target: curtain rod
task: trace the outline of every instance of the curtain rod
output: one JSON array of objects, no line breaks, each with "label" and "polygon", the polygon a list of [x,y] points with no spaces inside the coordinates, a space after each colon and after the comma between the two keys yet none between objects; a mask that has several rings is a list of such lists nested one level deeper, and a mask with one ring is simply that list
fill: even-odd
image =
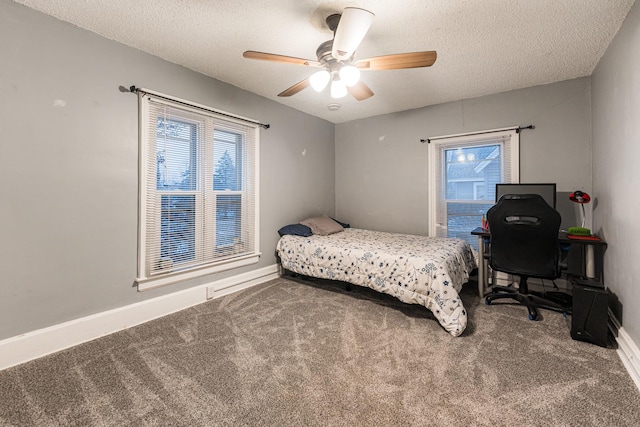
[{"label": "curtain rod", "polygon": [[190,107],[194,107],[204,111],[214,113],[219,115],[254,124],[265,129],[269,129],[271,124],[264,124],[254,120],[217,110],[201,105],[189,102],[169,96],[132,85],[128,90],[122,86],[120,90],[135,93],[149,94],[154,96],[160,98],[174,102]]},{"label": "curtain rod", "polygon": [[457,137],[461,136],[478,135],[486,134],[510,130],[514,130],[519,134],[521,130],[528,129],[535,129],[535,125],[529,125],[527,126],[521,126],[504,128],[478,132],[470,132],[444,136],[433,137],[425,139],[420,139],[420,143],[429,143],[433,140],[437,140],[447,138]]}]

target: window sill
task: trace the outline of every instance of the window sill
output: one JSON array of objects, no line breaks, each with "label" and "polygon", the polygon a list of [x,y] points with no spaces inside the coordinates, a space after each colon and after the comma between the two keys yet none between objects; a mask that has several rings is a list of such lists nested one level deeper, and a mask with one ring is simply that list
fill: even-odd
[{"label": "window sill", "polygon": [[165,274],[158,277],[144,278],[137,278],[136,281],[139,292],[145,291],[159,287],[198,277],[242,267],[253,264],[258,263],[261,253],[249,255],[242,257],[221,261],[213,265],[206,266],[181,272],[177,272]]}]

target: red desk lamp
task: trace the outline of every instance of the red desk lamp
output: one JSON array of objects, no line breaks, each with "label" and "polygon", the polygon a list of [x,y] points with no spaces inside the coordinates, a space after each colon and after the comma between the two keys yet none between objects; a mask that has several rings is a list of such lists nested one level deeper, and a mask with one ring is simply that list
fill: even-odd
[{"label": "red desk lamp", "polygon": [[589,195],[585,192],[583,192],[578,190],[573,192],[569,195],[570,201],[580,204],[582,212],[581,219],[581,227],[568,227],[568,234],[587,236],[591,235],[591,230],[585,227],[585,211],[584,204],[589,203],[591,199]]}]

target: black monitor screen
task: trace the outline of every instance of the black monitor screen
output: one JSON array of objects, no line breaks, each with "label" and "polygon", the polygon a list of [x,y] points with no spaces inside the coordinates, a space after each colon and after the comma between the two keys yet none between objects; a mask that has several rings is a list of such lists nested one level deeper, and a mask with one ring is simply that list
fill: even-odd
[{"label": "black monitor screen", "polygon": [[556,205],[556,183],[513,184],[499,183],[496,186],[496,203],[504,194],[539,194],[549,205],[555,209]]}]

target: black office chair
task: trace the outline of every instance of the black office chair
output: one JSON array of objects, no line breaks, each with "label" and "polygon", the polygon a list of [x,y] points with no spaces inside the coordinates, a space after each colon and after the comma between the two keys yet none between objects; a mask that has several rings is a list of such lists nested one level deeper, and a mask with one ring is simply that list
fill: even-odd
[{"label": "black office chair", "polygon": [[544,298],[539,294],[535,295],[528,290],[527,278],[537,278],[554,280],[560,276],[560,248],[558,242],[558,236],[561,220],[561,216],[553,207],[549,206],[541,196],[536,194],[506,194],[487,212],[490,235],[490,249],[489,264],[493,270],[507,273],[520,277],[518,288],[503,286],[494,286],[491,293],[486,298],[486,305],[497,299],[512,298],[528,308],[529,319],[538,320],[538,308],[548,308],[566,313],[566,308],[562,305]]}]

